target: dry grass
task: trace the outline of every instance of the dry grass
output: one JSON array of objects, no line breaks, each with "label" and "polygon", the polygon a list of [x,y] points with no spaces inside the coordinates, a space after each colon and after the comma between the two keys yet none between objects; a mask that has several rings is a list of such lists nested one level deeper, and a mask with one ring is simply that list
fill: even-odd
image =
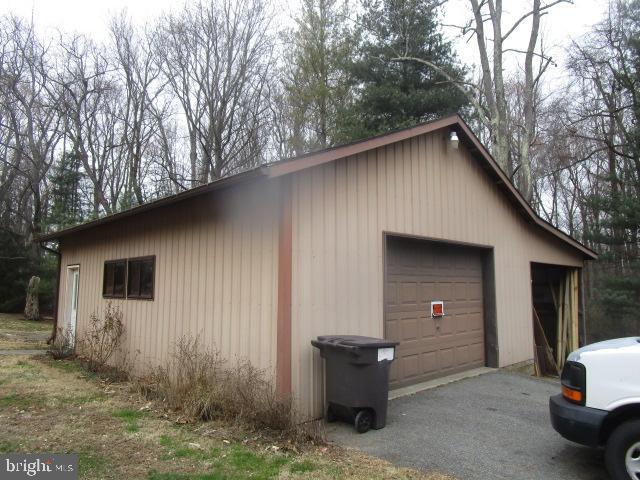
[{"label": "dry grass", "polygon": [[35,349],[47,349],[46,341],[49,337],[52,331],[53,326],[52,321],[33,321],[25,320],[21,314],[0,314],[0,350]]},{"label": "dry grass", "polygon": [[51,319],[37,321],[25,320],[23,314],[12,314],[0,313],[0,331],[7,332],[36,332],[50,334],[52,331],[52,327],[53,323]]},{"label": "dry grass", "polygon": [[0,350],[41,350],[45,351],[47,349],[47,345],[46,340],[26,341],[28,340],[18,340],[11,337],[0,334]]},{"label": "dry grass", "polygon": [[216,419],[239,422],[254,429],[269,429],[281,433],[290,440],[298,441],[307,440],[319,440],[320,429],[311,424],[301,425],[297,419],[290,399],[281,399],[276,396],[274,386],[263,371],[254,367],[247,361],[239,361],[231,365],[217,351],[205,348],[195,338],[183,337],[177,341],[168,366],[156,368],[150,375],[137,381],[139,391],[149,399],[162,401],[169,409],[182,412],[187,418],[206,421]]},{"label": "dry grass", "polygon": [[[397,468],[386,462],[354,451],[306,442],[300,445],[265,428],[248,429],[245,422],[229,421],[229,415],[217,415],[218,409],[207,403],[191,405],[192,412],[210,411],[211,422],[186,421],[184,409],[167,410],[164,405],[148,401],[139,394],[130,382],[116,382],[104,372],[94,373],[88,372],[80,359],[55,360],[45,355],[34,357],[8,355],[0,357],[0,453],[17,452],[54,452],[79,454],[81,479],[115,479],[184,480],[220,479],[237,480],[249,478],[258,479],[389,479],[451,480],[438,472],[427,474],[411,470]],[[16,332],[50,334],[51,324],[20,320],[18,316],[0,315],[0,334]],[[242,406],[235,407],[243,412],[255,402],[245,387],[262,381],[258,371],[240,366],[239,378],[243,379],[234,387],[247,396]],[[192,372],[192,378],[200,378],[205,374],[205,363]]]},{"label": "dry grass", "polygon": [[443,480],[451,478],[436,473],[427,474],[405,469],[398,469],[386,462],[355,452],[328,446],[307,446],[302,452],[288,442],[279,443],[265,431],[250,431],[222,420],[185,424],[180,412],[168,413],[134,393],[129,383],[116,384],[103,381],[96,375],[87,373],[76,360],[53,360],[45,356],[28,358],[15,356],[0,357],[0,423],[3,429],[0,439],[0,452],[19,451],[27,452],[48,451],[76,453],[80,455],[80,477],[86,479],[256,479],[412,479]]}]

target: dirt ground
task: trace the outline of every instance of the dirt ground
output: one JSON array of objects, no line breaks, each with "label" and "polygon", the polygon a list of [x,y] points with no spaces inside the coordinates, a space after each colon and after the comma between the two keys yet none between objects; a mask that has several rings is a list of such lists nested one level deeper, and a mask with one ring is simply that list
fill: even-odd
[{"label": "dirt ground", "polygon": [[[300,478],[323,479],[337,478],[360,479],[415,479],[444,480],[452,478],[444,475],[397,468],[386,462],[357,452],[328,445],[293,445],[265,432],[248,431],[239,426],[217,422],[185,423],[177,412],[168,412],[156,405],[144,401],[128,382],[110,383],[86,372],[75,360],[54,360],[44,354],[35,356],[13,355],[0,355],[0,452],[32,452],[78,453],[79,457],[80,477],[87,479],[150,479],[179,480],[194,479],[279,479]],[[0,332],[16,331],[13,323],[18,320],[0,316]]]}]

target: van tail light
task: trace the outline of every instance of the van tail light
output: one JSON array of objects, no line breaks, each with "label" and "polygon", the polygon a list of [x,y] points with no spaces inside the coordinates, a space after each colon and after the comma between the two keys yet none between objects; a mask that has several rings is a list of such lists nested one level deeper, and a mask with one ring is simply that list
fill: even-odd
[{"label": "van tail light", "polygon": [[586,370],[583,364],[578,362],[568,361],[564,366],[561,377],[562,393],[564,398],[576,404],[585,405],[586,399]]}]

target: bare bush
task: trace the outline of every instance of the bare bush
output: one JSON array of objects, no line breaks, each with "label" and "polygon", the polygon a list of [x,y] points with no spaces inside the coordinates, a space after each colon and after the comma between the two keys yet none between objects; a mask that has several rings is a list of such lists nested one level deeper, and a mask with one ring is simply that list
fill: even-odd
[{"label": "bare bush", "polygon": [[124,325],[122,321],[123,315],[121,310],[117,307],[113,307],[110,301],[105,308],[102,319],[95,313],[91,314],[89,325],[80,343],[83,360],[85,360],[87,365],[87,369],[93,372],[97,372],[103,369],[113,354],[119,347],[122,338],[124,334]]},{"label": "bare bush", "polygon": [[242,422],[251,427],[266,428],[285,433],[288,436],[300,441],[303,437],[319,439],[320,435],[306,426],[298,423],[291,400],[278,398],[273,384],[266,375],[265,371],[255,367],[246,359],[230,365],[217,350],[204,348],[196,338],[182,337],[176,343],[170,360],[166,366],[154,369],[150,375],[138,381],[138,388],[148,398],[163,401],[169,408],[182,411],[188,417],[199,420],[223,419]]},{"label": "bare bush", "polygon": [[72,338],[70,331],[57,327],[55,335],[50,343],[48,350],[47,350],[50,356],[55,359],[63,359],[74,355]]}]

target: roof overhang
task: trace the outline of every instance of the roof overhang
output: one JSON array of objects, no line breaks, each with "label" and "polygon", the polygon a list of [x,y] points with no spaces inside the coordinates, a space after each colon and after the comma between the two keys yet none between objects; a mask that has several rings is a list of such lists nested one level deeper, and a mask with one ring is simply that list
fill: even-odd
[{"label": "roof overhang", "polygon": [[267,175],[264,165],[229,177],[227,177],[172,195],[160,198],[144,204],[116,213],[83,223],[77,225],[69,228],[39,236],[37,240],[40,242],[47,242],[57,240],[87,230],[103,225],[115,222],[138,214],[181,202],[188,199],[206,194],[255,179],[268,176]]},{"label": "roof overhang", "polygon": [[355,155],[421,135],[434,132],[445,128],[456,131],[460,140],[504,193],[516,209],[530,222],[577,250],[587,259],[598,259],[596,253],[543,219],[534,211],[465,122],[458,114],[408,128],[343,145],[268,164],[263,166],[167,197],[162,198],[134,208],[39,237],[42,242],[55,240],[102,225],[178,202],[262,177],[275,178]]}]

